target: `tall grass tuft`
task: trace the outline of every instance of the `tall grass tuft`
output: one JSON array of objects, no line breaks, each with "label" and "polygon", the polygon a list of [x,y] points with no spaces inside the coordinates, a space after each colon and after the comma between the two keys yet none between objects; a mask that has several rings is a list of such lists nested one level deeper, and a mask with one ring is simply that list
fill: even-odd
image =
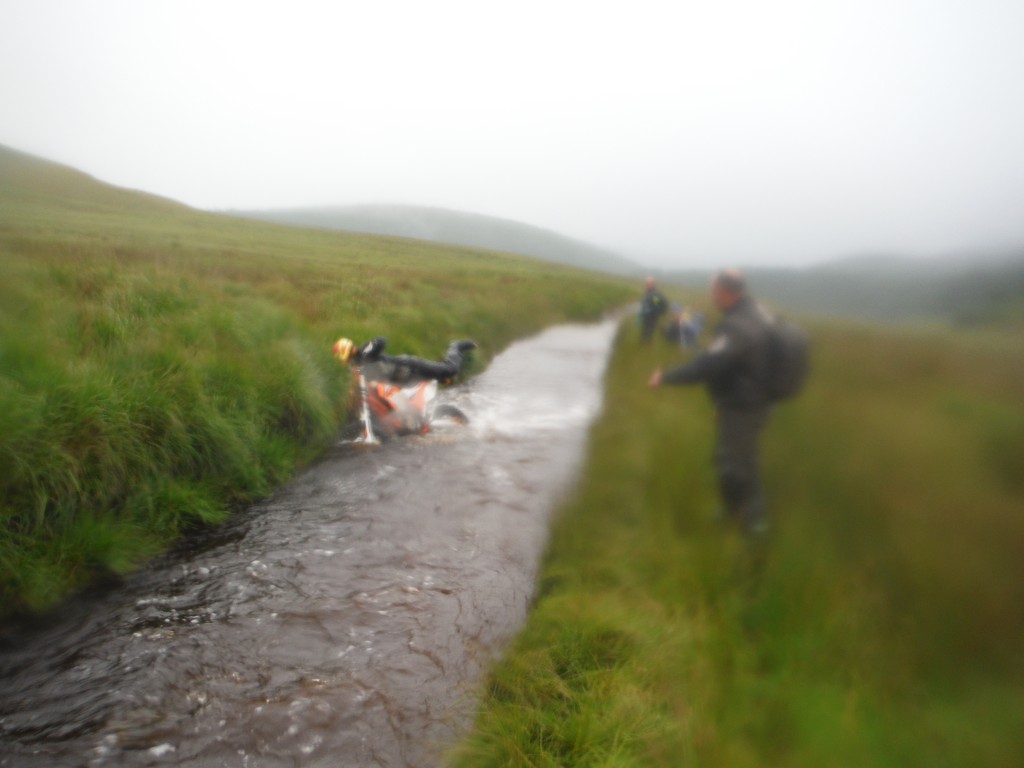
[{"label": "tall grass tuft", "polygon": [[622,329],[607,377],[606,407],[591,436],[589,457],[580,487],[554,523],[533,611],[520,635],[489,678],[475,728],[452,755],[453,766],[663,765],[1014,766],[1024,761],[1020,721],[1024,708],[1024,577],[1024,490],[1022,486],[1024,360],[1014,334],[980,345],[973,335],[816,325],[814,375],[802,397],[777,409],[763,439],[764,472],[774,528],[767,540],[749,541],[714,522],[717,501],[710,462],[711,409],[702,391],[682,388],[647,390],[647,373],[677,353],[638,345],[634,328]]}]

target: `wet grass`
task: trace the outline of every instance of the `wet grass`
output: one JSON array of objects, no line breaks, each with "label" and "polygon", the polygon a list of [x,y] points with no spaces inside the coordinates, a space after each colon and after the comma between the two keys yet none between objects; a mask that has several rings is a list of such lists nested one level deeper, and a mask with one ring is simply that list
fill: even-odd
[{"label": "wet grass", "polygon": [[777,408],[764,438],[764,470],[774,527],[770,538],[753,544],[713,522],[717,502],[710,463],[711,411],[702,390],[677,388],[650,391],[643,385],[649,369],[673,357],[666,347],[641,348],[631,325],[622,329],[608,375],[605,411],[592,431],[588,463],[578,491],[556,519],[541,572],[535,605],[523,631],[489,676],[475,729],[451,757],[455,766],[970,766],[1015,766],[1024,762],[1020,721],[1024,711],[1024,516],[1024,354],[1015,329],[970,335],[942,331],[898,332],[865,326],[815,325],[814,379],[800,399]]},{"label": "wet grass", "polygon": [[434,245],[410,240],[298,229],[201,213],[162,200],[104,186],[69,170],[0,150],[0,467],[0,614],[47,608],[98,574],[127,571],[190,527],[221,521],[235,506],[265,494],[333,440],[348,411],[348,375],[330,356],[330,344],[342,334],[359,340],[383,333],[394,350],[438,358],[451,338],[478,339],[477,368],[510,341],[559,320],[592,318],[630,298],[634,288],[623,281],[492,252]]}]

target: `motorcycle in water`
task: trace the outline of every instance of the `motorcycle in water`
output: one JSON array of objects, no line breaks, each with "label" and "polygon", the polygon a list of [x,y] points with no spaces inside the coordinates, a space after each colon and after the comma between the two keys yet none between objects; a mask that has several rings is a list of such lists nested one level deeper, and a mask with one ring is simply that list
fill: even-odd
[{"label": "motorcycle in water", "polygon": [[361,405],[360,422],[355,426],[360,432],[351,442],[359,444],[376,444],[395,437],[429,432],[434,424],[444,421],[460,425],[469,424],[469,419],[461,409],[449,403],[436,403],[438,384],[437,380],[425,379],[401,385],[387,381],[367,380],[361,370],[357,369]]},{"label": "motorcycle in water", "polygon": [[439,378],[448,383],[461,371],[465,354],[478,346],[468,339],[451,341],[443,362],[434,362],[408,355],[390,356],[382,354],[387,339],[379,335],[359,347],[349,338],[340,338],[332,347],[333,354],[341,362],[350,365],[359,387],[360,421],[351,426],[359,430],[358,436],[341,442],[374,444],[391,437],[429,432],[434,423],[445,420],[459,424],[468,424],[468,418],[457,406],[436,403]]}]

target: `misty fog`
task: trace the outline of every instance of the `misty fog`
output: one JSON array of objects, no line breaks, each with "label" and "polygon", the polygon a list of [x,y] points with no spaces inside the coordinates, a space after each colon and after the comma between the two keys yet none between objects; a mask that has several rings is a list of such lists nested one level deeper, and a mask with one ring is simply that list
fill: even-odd
[{"label": "misty fog", "polygon": [[0,11],[0,143],[81,169],[107,182],[158,194],[201,208],[274,208],[381,203],[432,206],[520,221],[615,251],[638,263],[669,269],[718,264],[805,264],[867,251],[925,255],[1024,244],[1024,104],[1018,92],[1024,69],[1024,5],[1014,0],[943,0],[902,3],[729,2],[712,4],[529,2],[506,6],[449,0],[434,3],[218,2],[137,3],[130,0],[8,0]]}]

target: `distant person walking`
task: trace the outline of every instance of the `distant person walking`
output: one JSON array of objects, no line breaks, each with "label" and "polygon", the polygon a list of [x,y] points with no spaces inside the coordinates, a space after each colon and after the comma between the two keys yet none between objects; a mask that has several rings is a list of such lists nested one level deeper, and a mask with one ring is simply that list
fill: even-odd
[{"label": "distant person walking", "polygon": [[653,277],[646,277],[645,282],[645,292],[642,298],[639,313],[639,319],[641,326],[641,338],[642,342],[648,342],[653,334],[661,317],[669,309],[669,304],[666,298],[656,286]]},{"label": "distant person walking", "polygon": [[687,362],[664,372],[659,368],[651,374],[647,385],[654,388],[667,384],[704,383],[716,407],[716,441],[714,451],[714,462],[725,517],[739,524],[749,534],[760,534],[767,530],[759,473],[758,446],[760,434],[768,419],[772,400],[767,384],[769,369],[769,332],[772,320],[747,293],[743,274],[733,269],[718,272],[711,284],[711,298],[722,314],[709,346]]}]

